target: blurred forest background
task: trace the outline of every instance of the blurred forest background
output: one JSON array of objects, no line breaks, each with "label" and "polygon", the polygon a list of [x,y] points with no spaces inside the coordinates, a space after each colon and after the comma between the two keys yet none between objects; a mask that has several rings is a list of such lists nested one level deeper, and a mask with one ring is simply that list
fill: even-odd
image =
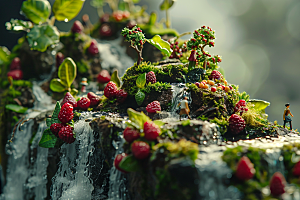
[{"label": "blurred forest background", "polygon": [[[289,102],[291,111],[294,115],[293,122],[293,128],[300,128],[300,94],[298,89],[300,88],[300,16],[300,0],[294,0],[187,0],[177,0],[174,5],[170,10],[172,27],[180,33],[194,30],[203,25],[207,25],[216,31],[216,43],[215,48],[205,50],[213,54],[221,55],[223,60],[220,65],[225,71],[225,76],[229,83],[233,83],[240,86],[240,91],[246,91],[252,99],[263,99],[272,103],[266,110],[269,115],[269,121],[278,120],[279,125],[283,123],[282,119],[283,111],[285,108],[284,104]],[[0,0],[0,46],[7,46],[10,50],[16,42],[20,35],[7,32],[4,24],[12,18],[23,19],[19,12],[23,0]],[[56,25],[61,31],[68,31],[76,19],[80,20],[83,14],[89,14],[92,24],[98,20],[97,10],[90,5],[90,0],[86,0],[83,8],[77,18],[67,23],[63,22],[57,22]],[[147,13],[155,11],[160,19],[165,17],[165,12],[159,11],[159,6],[163,0],[141,0],[139,4],[147,6]],[[52,5],[54,0],[49,0]]]}]

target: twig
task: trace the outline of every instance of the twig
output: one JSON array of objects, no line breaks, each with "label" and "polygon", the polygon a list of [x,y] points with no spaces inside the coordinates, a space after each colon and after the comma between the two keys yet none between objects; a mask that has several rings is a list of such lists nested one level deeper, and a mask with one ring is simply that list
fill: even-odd
[{"label": "twig", "polygon": [[8,141],[11,142],[12,142],[13,137],[14,139],[15,132],[19,124],[24,120],[25,116],[23,116],[17,123],[14,127],[13,132],[12,130],[13,133],[10,140]]}]

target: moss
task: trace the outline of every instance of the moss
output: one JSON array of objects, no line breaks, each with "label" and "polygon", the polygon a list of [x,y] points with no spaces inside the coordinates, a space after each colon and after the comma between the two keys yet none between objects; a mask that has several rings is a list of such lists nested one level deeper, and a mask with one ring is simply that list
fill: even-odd
[{"label": "moss", "polygon": [[163,90],[167,90],[171,88],[171,85],[169,83],[165,83],[157,82],[155,83],[150,83],[145,86],[145,88],[141,89],[142,92],[146,93],[155,92],[153,91],[160,92]]},{"label": "moss", "polygon": [[219,130],[222,135],[224,135],[227,131],[227,127],[229,124],[228,119],[222,116],[221,115],[221,119],[219,119],[215,117],[215,118],[209,121],[212,123],[214,123],[218,125],[219,126]]},{"label": "moss", "polygon": [[267,126],[268,122],[267,120],[262,118],[260,114],[254,109],[254,106],[255,105],[247,103],[248,111],[243,113],[242,116],[242,117],[245,121],[247,125],[247,126],[252,127],[260,127]]},{"label": "moss", "polygon": [[186,83],[186,87],[191,91],[198,92],[200,91],[199,87],[193,83]]}]

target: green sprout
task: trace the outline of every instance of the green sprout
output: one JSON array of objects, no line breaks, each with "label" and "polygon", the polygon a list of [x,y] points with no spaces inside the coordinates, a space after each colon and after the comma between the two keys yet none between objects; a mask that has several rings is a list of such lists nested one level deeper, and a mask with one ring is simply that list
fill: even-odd
[{"label": "green sprout", "polygon": [[215,37],[215,31],[214,31],[209,27],[203,26],[199,29],[194,31],[193,36],[187,43],[187,49],[192,51],[191,52],[189,59],[189,70],[191,70],[195,67],[196,63],[196,62],[201,63],[203,63],[203,68],[206,69],[206,66],[210,67],[210,62],[211,62],[213,66],[222,61],[221,57],[217,55],[216,56],[212,56],[207,52],[204,51],[205,46],[214,47],[215,43],[214,41]]}]

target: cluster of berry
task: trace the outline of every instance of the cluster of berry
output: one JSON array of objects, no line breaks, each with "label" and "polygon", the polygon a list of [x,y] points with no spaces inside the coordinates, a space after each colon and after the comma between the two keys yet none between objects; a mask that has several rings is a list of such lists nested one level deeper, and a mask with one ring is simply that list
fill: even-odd
[{"label": "cluster of berry", "polygon": [[203,26],[199,29],[194,31],[193,34],[193,38],[190,39],[187,43],[187,45],[188,49],[193,50],[195,50],[199,48],[199,45],[205,45],[214,46],[214,41],[213,41],[215,38],[214,33],[215,35],[215,31],[214,31],[209,27]]},{"label": "cluster of berry", "polygon": [[112,17],[113,17],[115,21],[119,22],[123,20],[127,20],[130,16],[130,12],[129,11],[125,11],[117,10],[119,11],[115,11],[112,13]]},{"label": "cluster of berry", "polygon": [[248,111],[248,108],[246,106],[246,101],[242,99],[235,105],[234,112],[237,113],[239,112],[240,115],[244,114],[243,113]]},{"label": "cluster of berry", "polygon": [[152,71],[151,71],[147,73],[146,76],[146,82],[147,84],[151,82],[152,84],[155,83],[156,83],[156,76],[154,72]]},{"label": "cluster of berry", "polygon": [[135,26],[131,29],[127,28],[127,27],[122,30],[121,34],[124,36],[125,40],[131,43],[131,46],[142,46],[146,41],[145,37],[142,31],[139,27]]},{"label": "cluster of berry", "polygon": [[170,46],[173,51],[170,57],[169,57],[170,59],[175,58],[179,59],[179,58],[183,56],[183,52],[186,52],[187,51],[186,44],[185,42],[183,45],[179,46],[179,45],[178,41],[170,40],[167,41],[170,43]]},{"label": "cluster of berry", "polygon": [[102,97],[98,96],[92,92],[89,92],[87,95],[87,97],[81,97],[80,100],[76,101],[76,99],[68,92],[67,92],[62,102],[62,105],[66,104],[64,103],[68,103],[70,104],[75,108],[82,110],[86,110],[90,107],[94,107],[98,105],[100,102]]},{"label": "cluster of berry", "polygon": [[[144,126],[143,130],[144,136],[142,137],[140,131],[132,127],[128,127],[123,131],[123,135],[126,142],[131,143],[131,152],[136,159],[140,160],[148,158],[150,154],[150,146],[148,142],[153,141],[155,141],[161,132],[160,128],[155,124],[151,121],[144,122]],[[116,156],[115,161],[114,159],[114,164],[117,169],[123,172],[127,172],[125,171],[119,167],[119,165],[123,158],[124,158],[128,155],[123,153]],[[140,140],[137,139],[142,139]]]},{"label": "cluster of berry", "polygon": [[21,80],[23,77],[23,73],[21,69],[20,60],[18,57],[15,57],[12,61],[10,66],[10,70],[7,74],[7,77],[11,76],[13,79],[14,80]]},{"label": "cluster of berry", "polygon": [[104,89],[104,96],[108,98],[109,99],[117,98],[117,100],[119,103],[123,103],[126,99],[128,95],[126,91],[122,89],[118,89],[117,85],[113,82],[112,81],[108,82],[108,83]]}]

